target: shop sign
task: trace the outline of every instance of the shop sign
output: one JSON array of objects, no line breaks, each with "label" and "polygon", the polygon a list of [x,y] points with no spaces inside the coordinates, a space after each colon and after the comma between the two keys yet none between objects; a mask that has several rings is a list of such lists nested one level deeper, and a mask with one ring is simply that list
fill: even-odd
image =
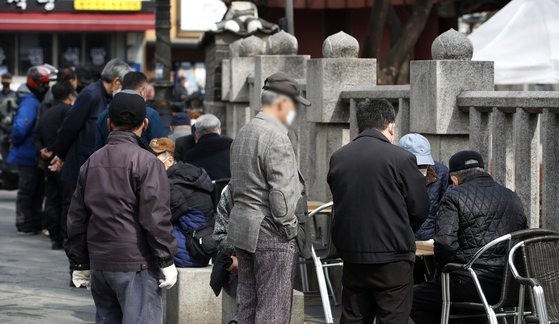
[{"label": "shop sign", "polygon": [[140,11],[142,8],[142,0],[74,0],[74,9],[78,11],[79,10],[96,11]]}]

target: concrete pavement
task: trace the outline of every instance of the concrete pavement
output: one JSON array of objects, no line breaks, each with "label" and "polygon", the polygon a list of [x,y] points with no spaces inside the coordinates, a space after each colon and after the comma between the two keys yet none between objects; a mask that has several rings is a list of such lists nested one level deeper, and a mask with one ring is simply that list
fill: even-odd
[{"label": "concrete pavement", "polygon": [[50,249],[50,240],[42,235],[30,236],[16,236],[15,221],[15,192],[0,191],[0,323],[32,324],[37,323],[45,324],[58,323],[94,323],[95,308],[90,293],[84,289],[74,289],[69,287],[68,263],[64,251],[54,251]]}]

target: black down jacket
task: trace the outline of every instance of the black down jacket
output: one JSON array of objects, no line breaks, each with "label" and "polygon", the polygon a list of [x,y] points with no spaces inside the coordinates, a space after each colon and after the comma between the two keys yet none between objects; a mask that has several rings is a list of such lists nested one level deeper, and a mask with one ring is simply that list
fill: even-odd
[{"label": "black down jacket", "polygon": [[[490,175],[483,173],[466,178],[458,187],[449,188],[442,200],[436,219],[435,248],[435,254],[440,267],[450,262],[465,263],[471,259],[477,250],[496,238],[509,233],[526,228],[526,219],[520,199],[514,192],[495,182]],[[485,268],[489,270],[496,270],[504,266],[506,249],[504,245],[502,247],[491,250],[481,256],[476,264],[477,268]]]},{"label": "black down jacket", "polygon": [[168,175],[171,188],[171,198],[170,203],[172,215],[172,222],[175,223],[181,216],[186,215],[191,208],[197,209],[204,214],[207,220],[213,219],[214,213],[214,207],[212,199],[212,194],[214,185],[206,172],[202,168],[186,163],[178,162],[166,171]]}]

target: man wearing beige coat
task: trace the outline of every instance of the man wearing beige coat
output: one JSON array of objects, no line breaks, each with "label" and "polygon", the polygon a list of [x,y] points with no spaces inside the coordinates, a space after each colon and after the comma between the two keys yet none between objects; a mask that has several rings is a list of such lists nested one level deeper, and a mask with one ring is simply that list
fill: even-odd
[{"label": "man wearing beige coat", "polygon": [[261,111],[245,126],[238,133],[231,147],[231,183],[233,190],[233,207],[230,216],[228,239],[235,247],[239,265],[239,282],[238,291],[239,313],[239,323],[248,324],[262,323],[273,324],[286,324],[290,323],[292,293],[298,245],[303,250],[305,231],[301,229],[306,210],[306,199],[304,189],[304,181],[300,175],[292,145],[288,137],[288,128],[295,121],[296,103],[309,107],[310,102],[300,95],[300,88],[296,81],[282,73],[275,73],[266,79],[261,95],[262,106]]}]

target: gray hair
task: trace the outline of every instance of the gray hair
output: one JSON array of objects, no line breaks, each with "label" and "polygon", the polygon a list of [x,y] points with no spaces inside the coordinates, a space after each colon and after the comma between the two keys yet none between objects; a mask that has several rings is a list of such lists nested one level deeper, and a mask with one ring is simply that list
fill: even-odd
[{"label": "gray hair", "polygon": [[116,58],[111,60],[106,64],[101,73],[101,77],[103,81],[108,82],[113,82],[118,76],[122,82],[122,80],[126,74],[132,70],[128,64],[124,61],[118,58]]},{"label": "gray hair", "polygon": [[219,128],[221,127],[221,123],[219,119],[215,115],[211,114],[205,114],[196,119],[195,126],[195,133],[201,136],[212,133],[217,133]]},{"label": "gray hair", "polygon": [[286,96],[282,95],[270,90],[262,90],[261,93],[261,106],[266,106],[274,104],[277,100]]},{"label": "gray hair", "polygon": [[479,167],[473,167],[475,168],[471,168],[458,171],[450,173],[450,176],[454,176],[458,179],[458,183],[461,184],[464,180],[465,179],[472,176],[481,174],[485,174],[486,172],[483,168]]}]

